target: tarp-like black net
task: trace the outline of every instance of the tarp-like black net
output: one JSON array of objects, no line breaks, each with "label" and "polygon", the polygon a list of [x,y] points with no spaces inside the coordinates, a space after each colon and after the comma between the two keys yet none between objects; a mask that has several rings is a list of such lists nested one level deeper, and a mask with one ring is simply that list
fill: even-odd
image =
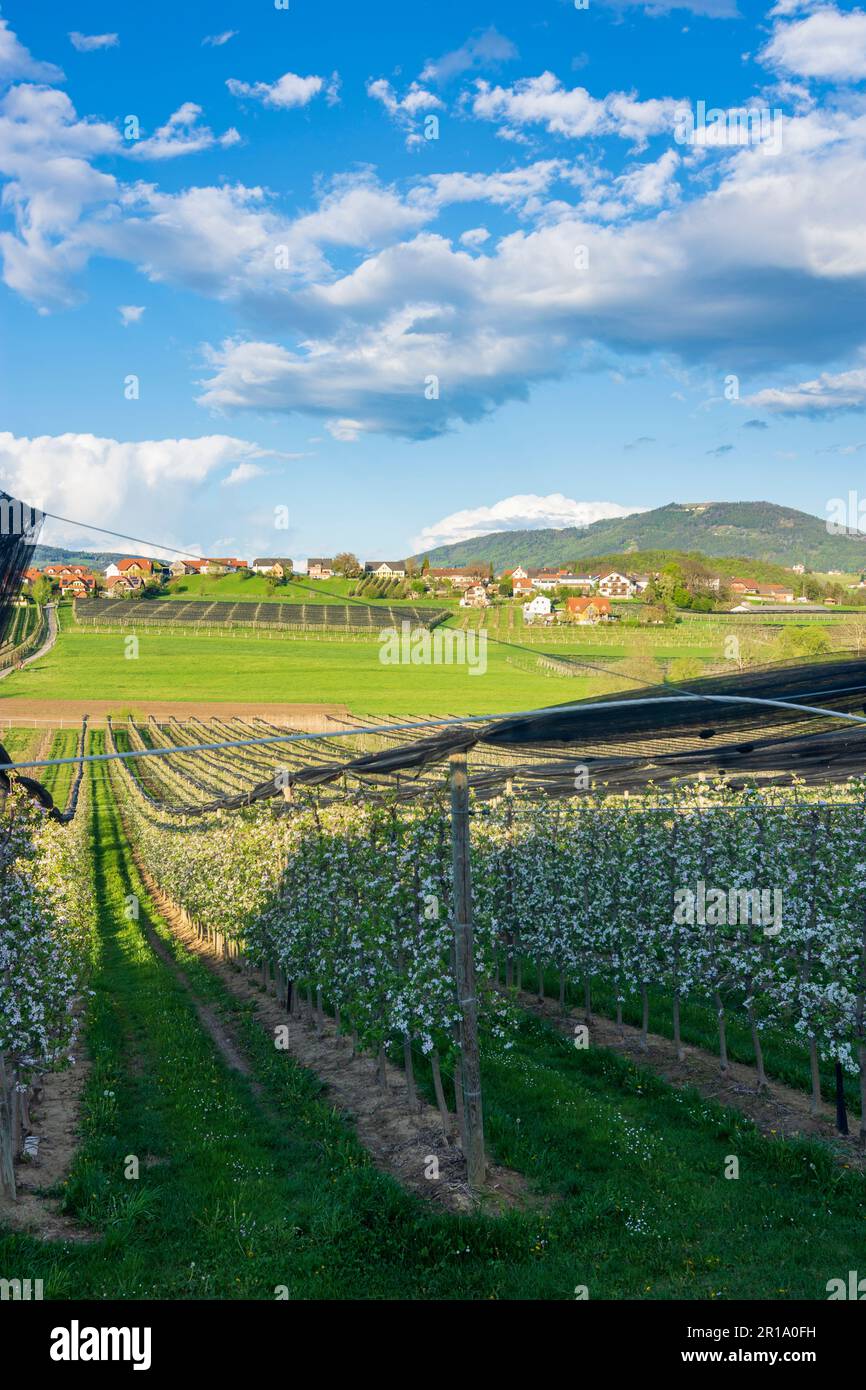
[{"label": "tarp-like black net", "polygon": [[0,645],[9,631],[15,602],[20,595],[24,573],[30,565],[44,518],[41,512],[0,490]]}]

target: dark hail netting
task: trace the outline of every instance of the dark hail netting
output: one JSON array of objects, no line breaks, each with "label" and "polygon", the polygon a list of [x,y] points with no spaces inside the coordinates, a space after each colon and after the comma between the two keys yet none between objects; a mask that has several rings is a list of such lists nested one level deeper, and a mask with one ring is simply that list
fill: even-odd
[{"label": "dark hail netting", "polygon": [[[585,767],[591,787],[623,791],[716,773],[725,774],[735,786],[747,779],[762,784],[798,779],[819,785],[866,774],[866,659],[791,665],[692,682],[689,686],[650,687],[600,700],[587,700],[488,723],[458,723],[418,739],[404,737],[381,750],[347,758],[324,734],[320,744],[329,749],[329,761],[311,762],[312,751],[287,739],[282,749],[269,748],[277,767],[288,749],[293,762],[282,773],[236,793],[193,804],[155,803],[168,814],[185,815],[239,807],[304,788],[325,787],[342,782],[338,795],[351,783],[375,795],[391,791],[408,800],[442,787],[435,767],[457,751],[469,754],[472,787],[481,795],[495,795],[508,779],[524,795],[576,794],[586,784],[574,775]],[[234,757],[239,770],[241,753],[227,750],[224,756]],[[113,731],[109,732],[110,748],[117,753]],[[164,752],[183,752],[177,744]]]},{"label": "dark hail netting", "polygon": [[42,525],[44,515],[0,490],[0,646],[5,640],[10,628],[15,602],[20,594],[25,571],[29,568]]}]

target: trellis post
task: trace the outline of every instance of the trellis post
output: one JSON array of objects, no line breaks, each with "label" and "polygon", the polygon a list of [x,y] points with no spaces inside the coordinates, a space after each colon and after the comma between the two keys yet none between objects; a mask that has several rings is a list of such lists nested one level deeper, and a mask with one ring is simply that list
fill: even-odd
[{"label": "trellis post", "polygon": [[456,981],[461,1018],[460,1035],[468,1181],[471,1188],[479,1189],[485,1184],[486,1172],[478,1031],[478,1010],[475,985],[475,976],[470,854],[468,769],[465,751],[450,754],[450,776],[453,888],[453,925],[455,940]]}]

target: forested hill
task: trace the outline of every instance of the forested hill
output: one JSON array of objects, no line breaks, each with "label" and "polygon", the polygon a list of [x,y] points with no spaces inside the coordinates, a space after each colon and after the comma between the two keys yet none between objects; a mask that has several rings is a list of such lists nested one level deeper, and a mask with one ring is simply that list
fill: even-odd
[{"label": "forested hill", "polygon": [[445,565],[492,561],[497,570],[519,564],[534,566],[576,564],[596,556],[651,551],[697,552],[708,557],[749,557],[789,567],[799,562],[811,570],[855,572],[866,569],[866,536],[862,533],[828,534],[825,520],[794,509],[767,502],[672,504],[623,518],[598,521],[584,528],[503,531],[426,551],[431,564]]},{"label": "forested hill", "polygon": [[50,564],[73,564],[84,565],[95,572],[104,569],[123,555],[136,555],[135,548],[124,552],[95,552],[72,550],[38,544],[34,549],[33,565],[40,568]]}]

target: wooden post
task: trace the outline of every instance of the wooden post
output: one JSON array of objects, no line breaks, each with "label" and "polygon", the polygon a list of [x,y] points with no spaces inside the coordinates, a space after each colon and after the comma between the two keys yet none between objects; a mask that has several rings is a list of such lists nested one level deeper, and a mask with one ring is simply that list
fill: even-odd
[{"label": "wooden post", "polygon": [[471,885],[468,770],[465,751],[450,754],[452,833],[452,848],[456,982],[461,1013],[460,1034],[464,1107],[466,1122],[466,1154],[469,1186],[476,1190],[484,1185],[486,1173],[477,1017],[478,1013],[475,980]]},{"label": "wooden post", "polygon": [[0,1195],[13,1202],[16,1198],[16,1185],[14,1163],[15,1151],[13,1107],[17,1098],[14,1091],[14,1075],[7,1076],[4,1057],[0,1053]]}]

